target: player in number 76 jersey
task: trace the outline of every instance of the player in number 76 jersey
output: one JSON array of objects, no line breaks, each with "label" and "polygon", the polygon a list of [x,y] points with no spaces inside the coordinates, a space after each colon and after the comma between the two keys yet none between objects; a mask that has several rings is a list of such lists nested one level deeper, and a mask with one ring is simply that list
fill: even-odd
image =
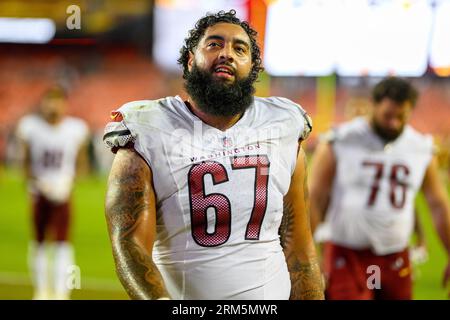
[{"label": "player in number 76 jersey", "polygon": [[[318,223],[324,221],[315,234],[328,242],[324,248],[324,263],[328,280],[327,299],[411,299],[411,267],[409,262],[408,245],[414,225],[414,203],[417,192],[422,189],[431,210],[437,230],[448,253],[450,252],[450,207],[446,191],[438,176],[437,162],[433,155],[433,145],[431,136],[420,133],[407,124],[418,94],[415,88],[404,79],[392,77],[383,80],[375,86],[372,97],[374,104],[371,114],[367,118],[358,117],[340,126],[326,136],[322,144],[318,146],[313,161],[311,179],[311,205],[313,230],[317,228]],[[450,281],[450,263],[444,272],[444,284]],[[372,281],[368,278],[375,270],[379,271],[379,281]]]}]

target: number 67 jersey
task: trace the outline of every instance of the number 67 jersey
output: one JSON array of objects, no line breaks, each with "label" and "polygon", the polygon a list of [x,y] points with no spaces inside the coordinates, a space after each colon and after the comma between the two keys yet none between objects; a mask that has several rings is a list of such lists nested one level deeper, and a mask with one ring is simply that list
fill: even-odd
[{"label": "number 67 jersey", "polygon": [[107,124],[104,140],[113,150],[133,142],[134,148],[148,164],[153,173],[153,181],[157,202],[157,236],[153,250],[153,259],[160,271],[169,292],[174,299],[288,299],[290,294],[290,280],[278,233],[283,213],[283,197],[287,193],[296,163],[299,140],[305,139],[311,130],[310,120],[302,108],[291,101],[283,98],[257,98],[234,126],[224,131],[209,126],[196,117],[179,96],[152,101],[137,101],[126,104],[113,114],[114,122]]},{"label": "number 67 jersey", "polygon": [[402,251],[407,247],[411,236],[414,224],[414,203],[416,195],[422,184],[425,172],[431,160],[433,152],[433,146],[432,137],[418,132],[408,125],[404,129],[400,136],[394,141],[385,145],[381,139],[375,134],[365,118],[359,117],[337,128],[327,136],[327,140],[331,142],[337,164],[333,185],[331,202],[326,215],[325,228],[330,240],[334,243],[354,249],[364,249],[371,248],[378,256]]}]

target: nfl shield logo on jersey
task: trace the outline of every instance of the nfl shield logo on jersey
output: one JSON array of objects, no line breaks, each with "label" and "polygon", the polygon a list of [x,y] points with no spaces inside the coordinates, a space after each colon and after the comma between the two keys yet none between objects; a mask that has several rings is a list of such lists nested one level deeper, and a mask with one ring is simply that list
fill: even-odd
[{"label": "nfl shield logo on jersey", "polygon": [[233,142],[231,138],[227,137],[223,137],[222,142],[223,140],[223,146],[226,147],[231,147],[233,144]]}]

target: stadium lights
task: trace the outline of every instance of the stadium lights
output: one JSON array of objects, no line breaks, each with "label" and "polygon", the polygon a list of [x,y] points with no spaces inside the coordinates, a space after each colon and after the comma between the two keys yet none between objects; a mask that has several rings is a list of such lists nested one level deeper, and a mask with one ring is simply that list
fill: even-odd
[{"label": "stadium lights", "polygon": [[0,18],[0,42],[7,43],[27,43],[40,44],[47,43],[54,38],[56,30],[55,24],[52,20],[43,18]]}]

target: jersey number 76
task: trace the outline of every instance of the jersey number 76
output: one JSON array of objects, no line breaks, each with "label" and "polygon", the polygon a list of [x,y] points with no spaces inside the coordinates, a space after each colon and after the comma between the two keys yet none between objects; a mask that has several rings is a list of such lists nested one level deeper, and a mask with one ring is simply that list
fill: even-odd
[{"label": "jersey number 76", "polygon": [[[408,167],[402,164],[395,164],[390,168],[389,178],[389,182],[390,187],[389,196],[390,202],[393,208],[397,209],[401,209],[404,207],[406,199],[407,183],[399,179],[399,174],[403,175],[403,177],[407,177],[409,175],[410,171]],[[374,179],[372,184],[370,194],[367,203],[367,207],[371,207],[376,203],[380,189],[380,182],[384,174],[384,170],[385,166],[382,162],[376,162],[366,161],[361,164],[365,167],[373,167],[375,171]]]}]

